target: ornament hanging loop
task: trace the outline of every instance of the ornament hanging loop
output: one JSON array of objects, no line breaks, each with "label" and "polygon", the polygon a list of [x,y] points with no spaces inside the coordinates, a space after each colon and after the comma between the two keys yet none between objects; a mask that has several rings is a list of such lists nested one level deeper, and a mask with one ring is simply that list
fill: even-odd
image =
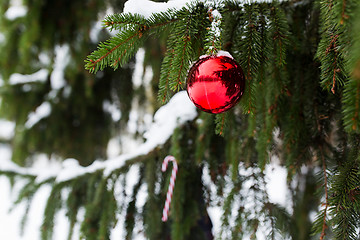
[{"label": "ornament hanging loop", "polygon": [[178,169],[177,161],[176,160],[173,156],[170,155],[166,157],[165,158],[162,165],[162,172],[165,172],[167,168],[169,161],[172,161],[173,165],[173,167],[169,185],[166,198],[165,203],[163,210],[162,222],[167,222],[169,210],[175,184],[176,177]]}]

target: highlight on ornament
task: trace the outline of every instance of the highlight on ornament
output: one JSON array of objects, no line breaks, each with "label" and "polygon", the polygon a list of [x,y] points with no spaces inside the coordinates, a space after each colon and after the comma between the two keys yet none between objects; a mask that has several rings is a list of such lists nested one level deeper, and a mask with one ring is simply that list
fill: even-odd
[{"label": "highlight on ornament", "polygon": [[205,56],[196,61],[194,65],[190,68],[187,79],[186,88],[189,97],[196,107],[203,111],[216,114],[224,112],[235,106],[239,101],[244,93],[245,85],[245,78],[242,69],[238,63],[232,58],[230,54],[222,52],[222,54]]}]

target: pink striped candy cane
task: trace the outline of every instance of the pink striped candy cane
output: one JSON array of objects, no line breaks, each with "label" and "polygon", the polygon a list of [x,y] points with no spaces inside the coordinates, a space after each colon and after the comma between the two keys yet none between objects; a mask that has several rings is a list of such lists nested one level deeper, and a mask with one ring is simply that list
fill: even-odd
[{"label": "pink striped candy cane", "polygon": [[173,156],[166,156],[164,160],[162,166],[162,172],[165,172],[167,168],[169,161],[172,161],[173,163],[173,167],[169,185],[165,203],[163,210],[163,214],[162,219],[163,222],[166,222],[168,218],[169,209],[172,198],[174,186],[175,186],[176,175],[178,170],[178,166],[176,160]]}]

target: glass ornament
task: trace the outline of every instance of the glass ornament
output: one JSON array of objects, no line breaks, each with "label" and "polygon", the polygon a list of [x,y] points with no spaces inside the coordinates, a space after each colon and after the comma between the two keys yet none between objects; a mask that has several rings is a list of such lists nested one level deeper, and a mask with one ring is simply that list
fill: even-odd
[{"label": "glass ornament", "polygon": [[245,87],[245,78],[241,67],[233,58],[226,56],[220,56],[210,55],[199,59],[190,69],[187,77],[186,88],[189,98],[195,105],[195,106],[203,111],[216,114],[224,112],[235,106],[243,95]]}]

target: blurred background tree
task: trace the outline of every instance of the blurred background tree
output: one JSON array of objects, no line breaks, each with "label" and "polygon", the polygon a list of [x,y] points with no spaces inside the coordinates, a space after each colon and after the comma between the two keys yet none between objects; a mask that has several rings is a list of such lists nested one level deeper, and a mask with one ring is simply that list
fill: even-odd
[{"label": "blurred background tree", "polygon": [[[1,116],[16,123],[15,134],[12,140],[13,154],[13,161],[23,166],[29,165],[38,154],[45,153],[50,157],[62,159],[69,158],[76,158],[84,166],[91,164],[96,159],[107,159],[106,153],[107,145],[110,139],[126,128],[134,92],[131,79],[134,66],[133,61],[118,71],[107,70],[95,75],[89,74],[83,67],[84,59],[100,40],[105,40],[110,34],[101,28],[99,19],[105,16],[106,10],[121,11],[124,1],[91,1],[24,1],[22,6],[21,1],[1,1],[1,31],[3,38],[1,45],[1,75],[3,80],[1,88]],[[110,108],[116,108],[119,113],[111,115]]]}]

